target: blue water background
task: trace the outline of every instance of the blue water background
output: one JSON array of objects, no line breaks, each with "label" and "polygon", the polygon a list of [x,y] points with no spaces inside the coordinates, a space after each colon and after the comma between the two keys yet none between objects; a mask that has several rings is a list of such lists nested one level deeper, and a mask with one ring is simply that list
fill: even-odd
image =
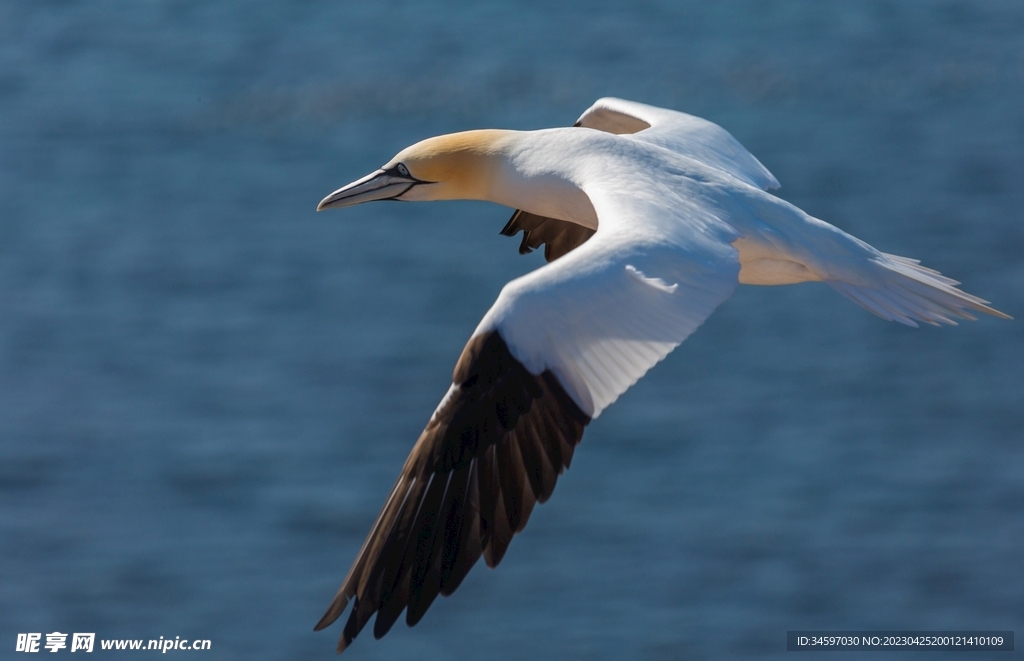
[{"label": "blue water background", "polygon": [[[92,2],[0,3],[0,656],[13,655],[16,632],[95,631],[100,638],[211,638],[217,659],[330,659],[339,629],[310,631],[332,597],[418,433],[445,389],[460,349],[505,282],[543,263],[498,234],[510,210],[483,203],[380,204],[316,215],[323,195],[379,166],[405,145],[430,135],[478,127],[534,128],[568,125],[599,96],[614,95],[692,112],[725,126],[779,178],[782,197],[889,252],[920,258],[1021,320],[1024,310],[1024,4],[1014,1],[521,3],[397,2]],[[346,655],[352,659],[782,659],[787,629],[1024,629],[1024,324],[987,318],[953,328],[908,328],[879,320],[818,283],[784,288],[742,287],[702,328],[590,426],[570,470],[495,571],[478,566],[452,598],[439,600],[415,629],[398,626],[381,642],[365,632]]]}]

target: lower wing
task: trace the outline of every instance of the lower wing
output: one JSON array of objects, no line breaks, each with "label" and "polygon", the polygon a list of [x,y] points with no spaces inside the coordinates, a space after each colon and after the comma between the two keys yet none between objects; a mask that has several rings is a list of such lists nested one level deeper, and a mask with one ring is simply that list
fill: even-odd
[{"label": "lower wing", "polygon": [[[739,267],[735,249],[696,230],[690,237],[660,238],[654,233],[600,231],[584,245],[536,271],[507,284],[471,338],[454,369],[453,382],[422,433],[338,593],[316,629],[327,627],[355,600],[337,648],[343,651],[375,614],[374,637],[383,637],[405,609],[408,625],[417,623],[438,594],[450,595],[481,556],[492,568],[500,562],[514,534],[523,529],[535,504],[550,498],[558,475],[568,466],[586,425],[700,325],[735,289]],[[652,214],[671,213],[656,206],[643,208],[606,202],[605,213]]]}]

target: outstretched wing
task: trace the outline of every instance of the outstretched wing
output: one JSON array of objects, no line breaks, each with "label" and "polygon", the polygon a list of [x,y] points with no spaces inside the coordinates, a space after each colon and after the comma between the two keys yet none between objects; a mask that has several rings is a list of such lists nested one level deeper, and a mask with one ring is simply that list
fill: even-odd
[{"label": "outstretched wing", "polygon": [[558,475],[568,466],[587,423],[689,335],[735,289],[739,267],[735,250],[717,236],[713,217],[691,225],[675,222],[675,234],[643,229],[644,215],[675,214],[664,206],[598,196],[594,203],[599,215],[628,214],[633,231],[619,231],[611,220],[585,245],[506,286],[467,344],[454,370],[453,382],[413,449],[395,485],[331,606],[316,627],[321,630],[339,617],[350,600],[355,600],[337,648],[343,651],[376,613],[375,638],[385,634],[405,609],[408,625],[417,623],[438,594],[451,595],[481,555],[491,568],[500,562],[514,534],[523,529],[536,502],[543,502],[551,495]]},{"label": "outstretched wing", "polygon": [[681,112],[610,97],[597,100],[577,121],[575,125],[618,134],[634,134],[636,138],[661,146],[727,173],[749,184],[766,190],[779,188],[779,182],[754,156],[723,128],[707,120]]},{"label": "outstretched wing", "polygon": [[[615,134],[632,134],[638,139],[660,146],[729,174],[748,184],[767,190],[779,188],[779,182],[757,159],[723,128],[707,120],[681,112],[610,97],[598,100],[584,112],[574,125]],[[545,244],[545,259],[550,263],[586,242],[595,231],[568,221],[540,216],[517,210],[500,233],[507,236],[513,236],[520,231],[524,233],[519,252],[524,255]]]},{"label": "outstretched wing", "polygon": [[354,597],[354,604],[338,644],[338,653],[346,648],[375,613],[374,637],[383,637],[406,608],[408,625],[416,624],[438,594],[451,595],[482,554],[490,568],[499,564],[514,534],[523,529],[536,502],[544,502],[551,496],[558,475],[568,466],[590,418],[578,408],[549,370],[531,375],[512,355],[498,332],[475,334],[463,351],[453,373],[453,383],[417,441],[395,485],[334,600],[315,629],[320,630],[335,621]]},{"label": "outstretched wing", "polygon": [[738,282],[739,263],[736,250],[730,244],[737,234],[718,215],[721,211],[668,189],[657,190],[637,180],[629,193],[608,191],[608,186],[587,190],[602,227],[589,241],[557,260],[507,284],[475,333],[498,331],[514,356],[533,375],[549,369],[576,404],[593,418],[695,330],[733,291]]}]

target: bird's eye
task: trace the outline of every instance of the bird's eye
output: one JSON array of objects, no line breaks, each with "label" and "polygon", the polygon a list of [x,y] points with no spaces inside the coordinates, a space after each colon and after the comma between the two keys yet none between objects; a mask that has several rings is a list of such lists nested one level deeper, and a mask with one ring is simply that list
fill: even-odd
[{"label": "bird's eye", "polygon": [[403,163],[399,163],[396,167],[398,174],[404,177],[408,177],[410,173],[407,167]]}]

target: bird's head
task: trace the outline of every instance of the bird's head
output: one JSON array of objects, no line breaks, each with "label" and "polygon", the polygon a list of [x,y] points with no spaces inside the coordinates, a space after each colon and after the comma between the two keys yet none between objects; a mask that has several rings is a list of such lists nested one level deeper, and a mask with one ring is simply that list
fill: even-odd
[{"label": "bird's head", "polygon": [[429,138],[404,149],[380,169],[331,193],[319,203],[317,210],[350,206],[376,200],[394,200],[413,201],[467,199],[488,200],[496,168],[507,142],[508,131],[496,130],[475,130]]}]

